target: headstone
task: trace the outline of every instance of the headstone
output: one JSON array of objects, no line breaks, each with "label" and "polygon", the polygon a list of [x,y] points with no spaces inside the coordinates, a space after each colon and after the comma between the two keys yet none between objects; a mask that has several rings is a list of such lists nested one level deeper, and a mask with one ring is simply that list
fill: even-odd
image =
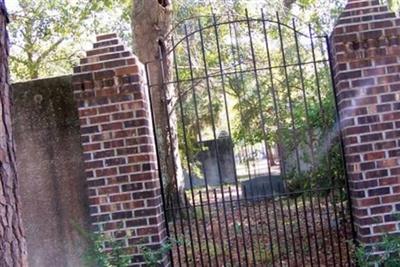
[{"label": "headstone", "polygon": [[205,150],[199,153],[198,158],[201,162],[205,178],[208,185],[216,185],[228,183],[235,183],[235,173],[233,151],[233,146],[231,138],[228,136],[222,136],[216,140],[205,140],[201,144]]},{"label": "headstone", "polygon": [[269,176],[260,176],[241,182],[242,194],[242,198],[253,200],[257,200],[259,198],[268,196],[272,196],[272,194],[277,194],[285,192],[284,185],[282,178],[278,175],[273,175]]}]

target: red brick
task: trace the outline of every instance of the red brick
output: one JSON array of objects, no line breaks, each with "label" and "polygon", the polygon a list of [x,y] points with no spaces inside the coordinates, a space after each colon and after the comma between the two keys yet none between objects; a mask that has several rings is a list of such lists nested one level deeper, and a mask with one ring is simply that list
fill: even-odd
[{"label": "red brick", "polygon": [[398,203],[400,199],[400,194],[393,194],[389,196],[386,196],[382,197],[382,203]]},{"label": "red brick", "polygon": [[386,233],[391,232],[396,230],[396,224],[384,224],[386,225],[381,225],[373,227],[374,234],[375,233]]},{"label": "red brick", "polygon": [[[138,266],[144,265],[144,259],[138,256],[139,250],[138,244],[152,240],[154,246],[160,247],[166,236],[161,199],[160,185],[158,181],[157,162],[153,138],[148,136],[153,133],[151,120],[150,107],[147,99],[144,73],[138,71],[140,63],[121,45],[116,45],[118,41],[115,34],[98,36],[98,43],[94,44],[95,49],[86,52],[89,58],[80,60],[86,65],[75,68],[74,83],[74,95],[79,108],[79,117],[81,124],[82,143],[84,152],[83,157],[89,193],[90,215],[92,224],[97,230],[110,232],[116,237],[126,238],[128,232],[134,235],[141,235],[140,239],[129,238],[126,250],[132,253],[132,257],[136,257]],[[87,71],[87,73],[77,73],[82,71]]]},{"label": "red brick", "polygon": [[108,34],[100,35],[96,36],[96,40],[99,41],[103,41],[109,39],[113,39],[117,38],[117,34],[113,33]]},{"label": "red brick", "polygon": [[381,186],[396,185],[400,185],[400,177],[389,177],[385,178],[379,179],[379,185]]},{"label": "red brick", "polygon": [[118,193],[119,191],[119,187],[117,186],[113,186],[109,187],[103,187],[98,189],[98,191],[99,195],[108,194]]},{"label": "red brick", "polygon": [[364,155],[364,160],[373,160],[380,159],[385,157],[385,152],[381,151],[377,152],[373,152],[367,153]]},{"label": "red brick", "polygon": [[387,206],[382,206],[371,208],[371,214],[376,215],[374,214],[379,214],[391,212],[393,208],[391,205],[385,205]]}]

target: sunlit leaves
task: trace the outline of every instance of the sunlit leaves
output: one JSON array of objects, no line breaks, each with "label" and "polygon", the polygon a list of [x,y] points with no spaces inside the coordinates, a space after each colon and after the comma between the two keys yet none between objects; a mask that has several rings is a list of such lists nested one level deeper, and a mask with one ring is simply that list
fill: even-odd
[{"label": "sunlit leaves", "polygon": [[[22,80],[71,73],[73,65],[77,63],[79,53],[84,50],[97,33],[108,32],[116,28],[121,29],[120,25],[125,25],[124,32],[130,32],[129,11],[130,0],[94,0],[90,1],[82,0],[55,0],[51,1],[43,0],[18,0],[19,8],[11,14],[11,22],[9,26],[10,37],[12,46],[11,51],[11,73],[14,80]],[[121,17],[126,19],[124,22]]]}]

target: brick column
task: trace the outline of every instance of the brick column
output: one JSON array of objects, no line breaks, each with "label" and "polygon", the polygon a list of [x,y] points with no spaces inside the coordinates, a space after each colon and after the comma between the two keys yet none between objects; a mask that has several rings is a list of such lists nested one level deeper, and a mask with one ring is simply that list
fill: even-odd
[{"label": "brick column", "polygon": [[400,20],[377,0],[349,0],[334,29],[331,39],[335,78],[341,119],[350,184],[356,230],[359,241],[366,244],[376,243],[384,233],[400,232],[399,216],[400,212],[400,68]]},{"label": "brick column", "polygon": [[143,65],[129,52],[119,42],[115,34],[99,35],[93,49],[86,52],[87,57],[81,60],[81,65],[75,68],[73,78],[74,94],[78,103],[81,131],[81,140],[83,149],[88,190],[91,220],[95,230],[106,234],[123,242],[132,256],[132,266],[140,266],[144,259],[140,254],[139,246],[144,244],[154,248],[159,247],[166,238],[165,224],[163,215],[162,202],[150,110]]}]

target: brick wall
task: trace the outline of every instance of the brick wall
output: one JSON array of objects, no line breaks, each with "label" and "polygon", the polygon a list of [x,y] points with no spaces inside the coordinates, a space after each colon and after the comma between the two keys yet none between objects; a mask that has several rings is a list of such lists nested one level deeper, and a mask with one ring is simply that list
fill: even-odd
[{"label": "brick wall", "polygon": [[363,243],[373,243],[379,241],[383,233],[394,232],[400,232],[400,158],[400,45],[400,19],[377,0],[349,0],[334,30],[331,39],[336,86],[347,160],[356,229],[359,241]]},{"label": "brick wall", "polygon": [[155,248],[159,247],[166,237],[155,149],[147,89],[144,82],[145,75],[143,65],[129,52],[120,43],[115,34],[108,34],[97,37],[97,41],[93,46],[93,50],[86,51],[87,57],[81,60],[81,65],[74,69],[73,83],[75,97],[78,104],[81,129],[81,139],[84,155],[86,176],[89,193],[89,200],[91,220],[95,230],[108,234],[124,243],[132,257],[132,266],[141,266],[143,260],[139,246],[145,244]]}]

